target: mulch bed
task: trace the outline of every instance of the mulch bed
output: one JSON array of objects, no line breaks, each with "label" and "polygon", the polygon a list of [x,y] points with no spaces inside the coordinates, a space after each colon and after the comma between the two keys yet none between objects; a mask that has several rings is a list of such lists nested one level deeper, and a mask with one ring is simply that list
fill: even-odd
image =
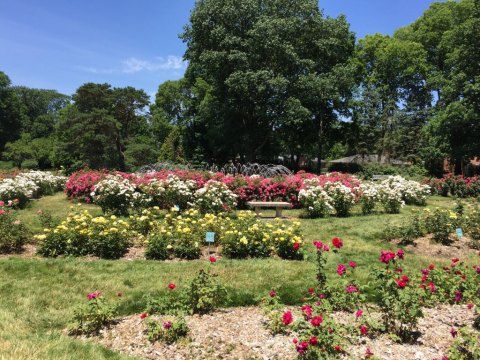
[{"label": "mulch bed", "polygon": [[[474,249],[471,247],[472,241],[468,236],[465,236],[460,239],[452,239],[450,244],[446,245],[433,241],[432,235],[427,235],[427,236],[416,239],[414,244],[406,246],[406,249],[412,251],[417,255],[421,255],[429,257],[433,257],[449,259],[456,257],[463,258],[468,255],[480,254],[480,250]],[[398,244],[399,240],[392,241],[393,244]]]},{"label": "mulch bed", "polygon": [[[147,340],[144,321],[137,315],[129,316],[121,319],[109,328],[102,330],[99,336],[88,339],[83,337],[83,341],[95,341],[113,350],[126,354],[148,359],[281,359],[289,360],[297,358],[292,342],[294,335],[271,335],[265,327],[266,319],[258,307],[246,307],[220,310],[209,315],[199,316],[188,316],[186,320],[190,330],[189,339],[169,346],[160,342],[152,344]],[[360,339],[360,343],[347,347],[345,359],[363,359],[367,346],[379,359],[398,360],[413,359],[417,360],[441,358],[454,340],[450,333],[450,329],[472,324],[474,319],[474,311],[467,309],[466,305],[442,305],[432,309],[424,309],[424,318],[419,321],[420,336],[414,344],[398,344],[384,335],[374,338],[365,337]],[[340,321],[353,318],[353,314],[339,313],[335,315]]]}]

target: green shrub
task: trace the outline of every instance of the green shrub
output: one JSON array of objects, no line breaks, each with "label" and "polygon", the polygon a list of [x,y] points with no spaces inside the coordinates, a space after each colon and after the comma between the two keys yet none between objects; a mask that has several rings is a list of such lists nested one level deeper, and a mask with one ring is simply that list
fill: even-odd
[{"label": "green shrub", "polygon": [[225,288],[220,284],[216,278],[217,275],[213,275],[208,271],[201,269],[196,276],[191,282],[188,291],[188,299],[191,309],[194,314],[205,314],[210,312],[217,308],[224,301],[226,294]]},{"label": "green shrub", "polygon": [[153,232],[148,236],[146,241],[147,243],[145,254],[146,259],[155,260],[165,260],[169,258],[169,242],[166,236],[160,233]]},{"label": "green shrub", "polygon": [[443,244],[448,244],[450,241],[450,236],[452,233],[457,228],[459,224],[459,220],[458,216],[455,212],[447,210],[436,209],[433,213],[429,213],[426,218],[425,222],[427,231],[433,235],[433,240]]},{"label": "green shrub", "polygon": [[24,160],[21,164],[21,168],[26,169],[38,169],[38,161],[34,159],[26,159],[28,160]]},{"label": "green shrub", "polygon": [[450,348],[447,354],[449,360],[469,360],[480,359],[480,334],[467,328],[463,328],[459,330],[460,334]]},{"label": "green shrub", "polygon": [[72,321],[67,329],[71,335],[90,335],[97,334],[100,329],[111,324],[117,314],[117,306],[109,303],[98,291],[87,295],[88,300],[88,304],[82,304],[81,306],[74,310],[74,315]]},{"label": "green shrub", "polygon": [[167,316],[160,321],[149,318],[146,323],[147,327],[147,335],[150,342],[162,341],[168,344],[174,343],[180,339],[187,336],[188,332],[188,327],[185,320],[183,316],[169,317]]},{"label": "green shrub", "polygon": [[18,220],[14,212],[10,210],[5,210],[0,206],[0,254],[20,252],[29,239],[29,233],[27,229],[20,220]]}]

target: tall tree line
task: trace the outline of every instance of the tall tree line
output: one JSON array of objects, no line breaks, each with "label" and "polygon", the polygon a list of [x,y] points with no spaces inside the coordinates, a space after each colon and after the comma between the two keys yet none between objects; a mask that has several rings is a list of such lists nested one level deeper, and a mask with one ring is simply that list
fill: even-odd
[{"label": "tall tree line", "polygon": [[441,173],[443,159],[450,159],[460,173],[469,159],[480,155],[480,65],[478,58],[480,47],[480,0],[467,0],[433,3],[417,21],[389,36],[376,33],[357,40],[345,17],[332,18],[324,15],[315,0],[256,0],[234,1],[198,0],[181,37],[187,47],[185,58],[189,64],[183,79],[161,83],[152,105],[144,91],[132,87],[114,88],[108,84],[83,84],[71,98],[54,91],[12,86],[7,76],[0,72],[0,153],[20,166],[24,161],[33,159],[39,167],[62,166],[71,169],[87,166],[95,168],[107,167],[128,170],[159,160],[201,163],[236,161],[272,162],[281,156],[291,167],[298,167],[301,159],[322,159],[358,154],[369,154],[405,160],[424,166],[432,173]]}]

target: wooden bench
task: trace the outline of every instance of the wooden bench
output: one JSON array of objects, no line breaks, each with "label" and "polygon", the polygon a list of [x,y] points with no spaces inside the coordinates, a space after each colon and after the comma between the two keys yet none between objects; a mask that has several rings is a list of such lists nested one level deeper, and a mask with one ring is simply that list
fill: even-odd
[{"label": "wooden bench", "polygon": [[275,208],[276,212],[275,218],[276,217],[282,217],[282,210],[285,208],[292,208],[291,204],[287,202],[279,202],[259,201],[249,201],[251,202],[247,202],[247,205],[254,208],[257,215],[258,216],[260,212],[260,208]]},{"label": "wooden bench", "polygon": [[389,178],[389,175],[373,175],[372,178],[373,182],[374,181],[384,180]]}]

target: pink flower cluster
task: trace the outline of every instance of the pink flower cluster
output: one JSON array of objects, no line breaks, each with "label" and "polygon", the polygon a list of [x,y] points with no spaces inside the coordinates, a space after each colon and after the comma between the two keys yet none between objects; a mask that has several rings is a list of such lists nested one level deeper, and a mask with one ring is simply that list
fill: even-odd
[{"label": "pink flower cluster", "polygon": [[[317,178],[320,185],[330,182],[339,182],[349,187],[358,187],[360,180],[348,174],[334,173],[319,176],[303,172],[288,176],[282,176],[271,178],[238,175],[234,176],[221,173],[211,173],[202,171],[186,170],[164,170],[140,176],[135,174],[117,172],[112,173],[119,175],[136,185],[148,183],[154,179],[159,180],[165,180],[170,175],[175,175],[184,181],[193,180],[200,189],[208,180],[214,180],[222,182],[238,196],[238,207],[245,207],[247,202],[253,200],[269,201],[278,200],[289,202],[295,207],[299,207],[298,194],[303,187],[303,180]],[[106,170],[81,170],[71,175],[65,186],[65,192],[69,198],[76,198],[88,203],[92,201],[90,194],[94,189],[95,185],[110,173]]]}]

